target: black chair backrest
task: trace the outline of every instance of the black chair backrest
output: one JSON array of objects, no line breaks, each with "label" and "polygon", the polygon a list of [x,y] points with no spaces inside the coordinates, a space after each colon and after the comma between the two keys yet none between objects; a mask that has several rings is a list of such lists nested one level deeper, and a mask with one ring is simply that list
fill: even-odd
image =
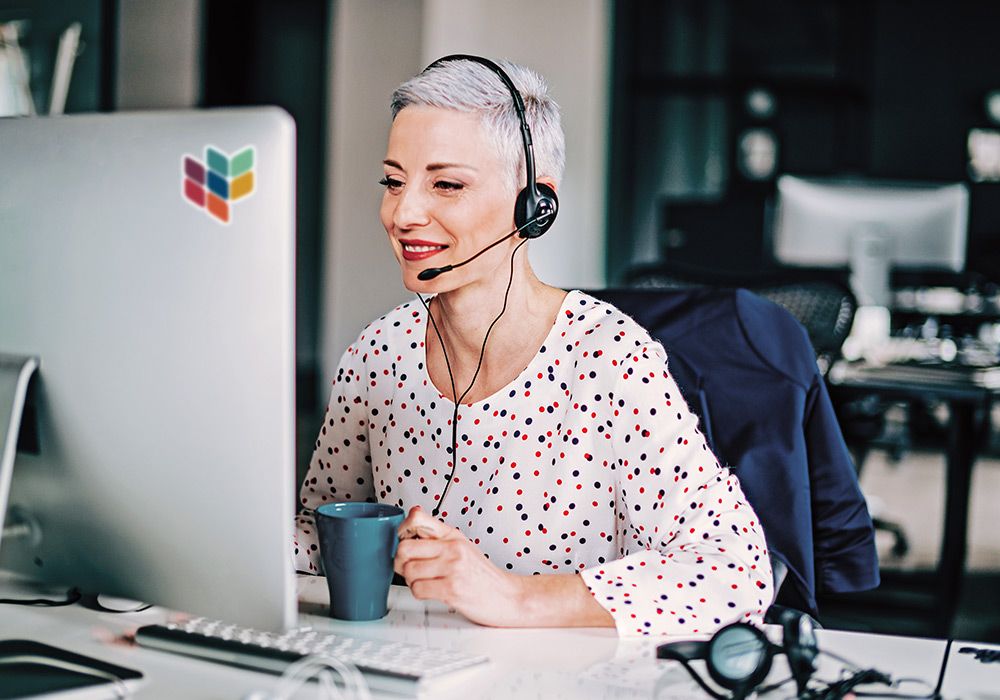
[{"label": "black chair backrest", "polygon": [[793,270],[763,273],[759,275],[737,275],[687,268],[656,266],[642,266],[635,269],[628,274],[628,286],[642,288],[683,288],[687,287],[746,288],[786,309],[804,326],[824,372],[840,355],[840,350],[851,329],[857,305],[857,301],[842,273],[826,270],[819,272],[804,270]]}]

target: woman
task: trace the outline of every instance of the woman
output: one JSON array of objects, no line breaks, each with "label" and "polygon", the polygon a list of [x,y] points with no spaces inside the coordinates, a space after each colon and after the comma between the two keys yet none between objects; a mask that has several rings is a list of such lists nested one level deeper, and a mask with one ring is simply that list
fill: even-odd
[{"label": "woman", "polygon": [[[520,236],[488,247],[513,229],[515,196],[525,181],[525,158],[511,92],[491,69],[467,59],[437,63],[398,88],[392,98],[393,121],[384,166],[381,219],[407,288],[428,300],[407,302],[369,325],[342,358],[301,497],[307,510],[330,500],[377,500],[408,508],[394,565],[417,598],[441,600],[478,623],[495,626],[616,626],[621,634],[705,633],[731,621],[759,616],[771,600],[771,574],[763,533],[736,480],[712,455],[668,370],[664,348],[619,310],[578,291],[567,292],[542,283],[533,272]],[[505,69],[523,97],[537,158],[537,181],[557,190],[564,163],[564,141],[558,109],[538,74],[505,62]],[[296,555],[299,569],[317,572],[318,549],[310,517],[299,516]],[[422,270],[460,263],[486,250],[469,263],[428,280],[417,277]]]}]

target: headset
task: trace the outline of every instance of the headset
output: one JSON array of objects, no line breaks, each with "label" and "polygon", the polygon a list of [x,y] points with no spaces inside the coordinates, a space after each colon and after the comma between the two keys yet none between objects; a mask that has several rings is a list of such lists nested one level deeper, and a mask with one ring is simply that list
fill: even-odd
[{"label": "headset", "polygon": [[[819,652],[815,631],[816,623],[809,615],[793,609],[773,606],[783,633],[781,645],[772,643],[758,627],[742,622],[733,623],[720,628],[709,641],[683,641],[664,644],[657,647],[657,658],[679,661],[706,692],[717,700],[742,700],[755,690],[768,675],[775,655],[782,653],[787,655],[790,669],[797,686],[797,697],[805,696],[808,683],[816,668],[816,658]],[[730,696],[720,694],[708,686],[689,663],[694,660],[705,660],[709,675],[718,685],[732,692]]]},{"label": "headset", "polygon": [[[731,623],[718,630],[709,641],[681,641],[657,646],[657,658],[678,661],[705,692],[716,700],[743,700],[754,693],[762,697],[794,679],[796,686],[795,697],[801,700],[840,700],[851,695],[909,700],[939,700],[953,640],[948,640],[943,653],[936,686],[931,689],[930,683],[920,678],[897,678],[873,668],[865,668],[833,652],[819,649],[816,631],[821,625],[806,613],[776,604],[770,607],[765,616],[765,622],[780,625],[782,633],[781,644],[772,643],[761,629],[744,622]],[[831,681],[816,678],[817,658],[821,653],[845,665],[841,677]],[[778,654],[786,654],[791,677],[766,686],[760,686],[770,672],[773,659]],[[703,659],[709,675],[716,684],[730,693],[724,694],[708,685],[690,662]],[[905,684],[916,684],[930,690],[926,692],[897,692]],[[866,685],[885,685],[889,690],[854,690]]]},{"label": "headset", "polygon": [[536,182],[532,139],[529,125],[525,113],[525,106],[522,96],[507,73],[496,63],[484,57],[465,54],[453,54],[438,59],[426,67],[423,73],[447,62],[464,60],[474,62],[491,70],[504,84],[510,93],[520,125],[525,157],[526,177],[526,187],[519,192],[515,203],[514,222],[522,238],[533,239],[542,236],[553,224],[558,210],[558,198],[554,190],[546,184]]},{"label": "headset", "polygon": [[514,256],[519,248],[529,240],[542,236],[554,223],[558,209],[558,198],[554,190],[546,184],[536,182],[532,139],[522,96],[507,73],[496,63],[483,57],[465,54],[451,54],[438,59],[427,66],[422,73],[448,62],[457,61],[470,61],[483,66],[493,72],[503,83],[510,93],[515,111],[519,120],[525,157],[526,185],[518,194],[515,201],[514,215],[515,229],[470,257],[458,263],[436,268],[428,268],[418,273],[418,279],[426,281],[469,263],[484,253],[515,235],[523,239],[511,254],[510,276],[504,297],[504,302],[501,312],[490,325],[485,335],[477,367],[471,382],[460,397],[455,387],[453,375],[444,342],[427,302],[418,294],[440,343],[448,371],[455,403],[452,420],[452,430],[451,471],[446,477],[445,485],[432,511],[432,516],[438,516],[454,477],[458,465],[457,444],[457,427],[459,406],[474,385],[482,365],[489,336],[493,328],[505,312],[514,272]]},{"label": "headset", "polygon": [[535,180],[535,164],[533,152],[533,143],[522,96],[507,73],[496,63],[484,57],[465,54],[453,54],[438,59],[427,66],[422,73],[448,62],[457,61],[471,61],[491,70],[503,83],[510,93],[515,111],[518,117],[524,150],[526,177],[526,185],[518,194],[515,201],[514,215],[515,229],[494,243],[462,262],[437,268],[428,268],[418,273],[418,279],[425,281],[432,279],[443,273],[464,265],[516,234],[525,239],[534,239],[543,235],[554,223],[558,209],[558,198],[553,188]]}]

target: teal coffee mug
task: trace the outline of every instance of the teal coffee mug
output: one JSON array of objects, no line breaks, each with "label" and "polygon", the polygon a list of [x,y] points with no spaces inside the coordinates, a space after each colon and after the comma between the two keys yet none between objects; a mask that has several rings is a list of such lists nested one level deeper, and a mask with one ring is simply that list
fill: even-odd
[{"label": "teal coffee mug", "polygon": [[395,506],[379,503],[341,502],[324,504],[315,510],[315,519],[319,540],[321,557],[330,593],[330,616],[342,620],[374,620],[386,616],[389,586],[393,577],[393,561],[398,541],[397,530],[404,518],[404,510]]}]

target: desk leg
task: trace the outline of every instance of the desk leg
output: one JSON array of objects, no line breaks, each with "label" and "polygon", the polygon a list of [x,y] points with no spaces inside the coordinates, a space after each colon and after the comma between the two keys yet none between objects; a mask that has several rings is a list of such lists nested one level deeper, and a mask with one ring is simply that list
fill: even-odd
[{"label": "desk leg", "polygon": [[977,434],[975,418],[978,403],[954,401],[950,406],[951,416],[948,441],[946,483],[945,518],[938,571],[939,587],[938,599],[939,605],[935,615],[935,634],[944,637],[949,637],[958,606],[966,557],[968,514],[972,469],[977,455],[979,438]]}]

